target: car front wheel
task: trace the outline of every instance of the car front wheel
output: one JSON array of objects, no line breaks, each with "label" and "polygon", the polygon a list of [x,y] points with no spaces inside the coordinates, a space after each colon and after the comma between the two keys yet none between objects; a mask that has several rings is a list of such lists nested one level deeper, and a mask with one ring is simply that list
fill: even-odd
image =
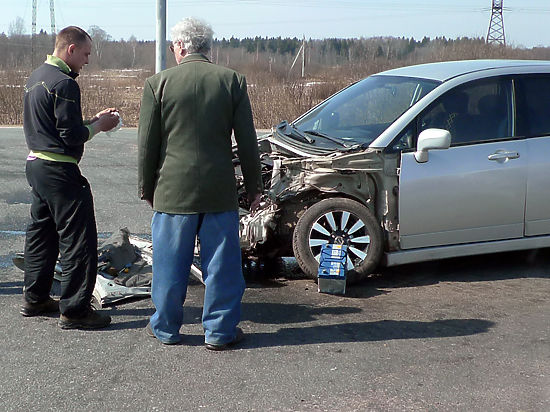
[{"label": "car front wheel", "polygon": [[322,246],[327,243],[342,244],[348,246],[347,263],[347,284],[358,282],[363,279],[376,268],[383,252],[381,227],[373,213],[365,206],[358,202],[347,198],[329,198],[321,201],[308,208],[298,221],[293,234],[293,249],[296,260],[303,272],[311,278],[316,279],[318,270]]}]

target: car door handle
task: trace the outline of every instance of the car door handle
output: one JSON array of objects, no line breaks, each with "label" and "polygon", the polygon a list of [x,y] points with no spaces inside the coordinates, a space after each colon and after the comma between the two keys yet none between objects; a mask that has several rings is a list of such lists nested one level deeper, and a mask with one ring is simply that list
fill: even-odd
[{"label": "car door handle", "polygon": [[488,156],[488,160],[495,161],[504,161],[510,159],[516,159],[520,157],[520,154],[517,152],[510,152],[498,151]]}]

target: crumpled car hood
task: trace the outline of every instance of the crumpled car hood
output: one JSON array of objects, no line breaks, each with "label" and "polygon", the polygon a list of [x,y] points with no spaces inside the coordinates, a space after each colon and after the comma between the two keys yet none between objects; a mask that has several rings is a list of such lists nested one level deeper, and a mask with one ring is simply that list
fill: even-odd
[{"label": "crumpled car hood", "polygon": [[290,156],[308,157],[311,156],[321,156],[336,152],[342,148],[329,141],[319,142],[312,144],[303,143],[291,137],[285,135],[274,130],[272,134],[268,138],[269,143],[277,148],[277,151],[283,154]]}]

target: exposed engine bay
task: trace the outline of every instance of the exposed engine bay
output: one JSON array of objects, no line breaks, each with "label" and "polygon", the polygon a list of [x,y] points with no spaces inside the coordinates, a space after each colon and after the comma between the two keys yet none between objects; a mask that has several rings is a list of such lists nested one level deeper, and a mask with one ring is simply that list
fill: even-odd
[{"label": "exposed engine bay", "polygon": [[[308,209],[315,204],[325,199],[342,198],[357,202],[380,218],[377,222],[383,222],[384,235],[391,249],[392,239],[397,243],[397,213],[396,198],[387,188],[397,187],[397,155],[392,170],[384,170],[385,161],[381,153],[369,149],[353,151],[310,154],[284,143],[276,129],[269,135],[258,139],[259,144],[264,192],[260,209],[254,215],[250,214],[248,200],[244,191],[244,183],[236,150],[234,150],[234,164],[239,196],[241,246],[244,258],[266,260],[282,256],[296,256],[300,237],[295,232],[297,224]],[[353,239],[344,232],[344,219],[351,222],[349,213],[335,208],[328,216],[329,222],[325,223],[320,221],[315,224],[328,238],[329,242],[351,243]],[[350,257],[349,268],[353,269],[360,266],[367,253],[367,248]],[[313,266],[308,270],[304,267],[308,263],[296,258],[303,271],[312,277],[316,270]],[[315,255],[315,242],[327,242],[324,240],[310,239],[311,252]],[[330,220],[336,216],[342,226],[339,230]],[[305,238],[311,238],[312,228],[306,228]],[[379,231],[382,236],[382,224],[378,223]],[[327,230],[318,227],[323,225],[327,226]],[[309,266],[315,265],[310,259]]]}]

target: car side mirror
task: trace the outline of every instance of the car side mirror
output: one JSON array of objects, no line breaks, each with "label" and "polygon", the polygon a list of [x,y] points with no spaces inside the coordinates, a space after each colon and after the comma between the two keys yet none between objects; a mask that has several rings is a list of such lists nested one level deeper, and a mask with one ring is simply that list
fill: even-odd
[{"label": "car side mirror", "polygon": [[428,151],[436,149],[446,149],[450,147],[451,140],[451,136],[449,131],[442,129],[431,128],[423,131],[419,134],[417,145],[417,149],[414,153],[414,156],[417,162],[423,163],[428,161]]}]

